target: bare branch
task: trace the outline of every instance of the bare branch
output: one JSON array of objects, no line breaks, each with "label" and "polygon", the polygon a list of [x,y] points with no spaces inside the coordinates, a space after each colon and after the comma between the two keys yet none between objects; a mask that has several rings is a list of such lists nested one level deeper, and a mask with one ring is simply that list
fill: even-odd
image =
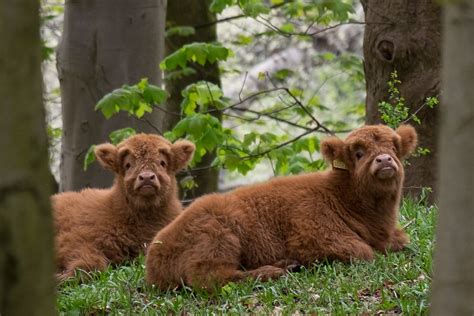
[{"label": "bare branch", "polygon": [[[196,29],[204,28],[212,26],[216,24],[230,21],[246,17],[248,17],[248,16],[244,14],[240,14],[238,15],[232,16],[220,19],[210,22],[193,26]],[[284,1],[284,2],[277,4],[271,6],[270,9],[275,9],[280,7],[288,3],[295,2],[293,1]]]}]

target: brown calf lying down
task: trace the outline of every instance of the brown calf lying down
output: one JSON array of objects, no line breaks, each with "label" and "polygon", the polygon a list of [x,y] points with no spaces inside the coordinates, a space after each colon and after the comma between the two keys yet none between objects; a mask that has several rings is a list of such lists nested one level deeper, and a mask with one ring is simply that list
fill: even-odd
[{"label": "brown calf lying down", "polygon": [[408,237],[396,224],[404,173],[401,159],[411,153],[416,146],[417,134],[411,126],[401,126],[396,131],[381,125],[363,127],[353,132],[343,141],[335,137],[329,138],[321,143],[321,151],[325,158],[332,163],[332,170],[295,176],[277,178],[266,183],[243,187],[229,193],[208,195],[197,200],[183,213],[157,234],[147,251],[146,268],[146,280],[163,289],[178,287],[181,283],[210,290],[227,282],[258,277],[264,280],[284,275],[288,266],[297,263],[307,266],[322,259],[349,261],[353,259],[373,260],[374,251],[401,250],[408,242]]},{"label": "brown calf lying down", "polygon": [[79,192],[66,192],[52,196],[56,234],[55,238],[58,279],[64,279],[74,274],[78,268],[88,271],[105,269],[109,263],[118,263],[138,255],[143,249],[145,243],[149,243],[158,230],[165,226],[179,214],[182,208],[177,196],[175,173],[186,166],[192,157],[195,146],[187,141],[178,141],[172,144],[163,138],[155,135],[139,134],[124,141],[117,146],[110,144],[98,145],[95,149],[96,157],[103,167],[112,171],[116,174],[113,186],[108,189],[85,189]]}]

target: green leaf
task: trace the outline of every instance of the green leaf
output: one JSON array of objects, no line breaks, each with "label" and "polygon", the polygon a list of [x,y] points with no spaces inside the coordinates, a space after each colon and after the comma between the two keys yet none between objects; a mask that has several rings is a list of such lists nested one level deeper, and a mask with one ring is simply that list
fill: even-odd
[{"label": "green leaf", "polygon": [[210,11],[216,13],[221,13],[225,8],[234,4],[234,1],[232,0],[213,0],[211,4],[210,5]]},{"label": "green leaf", "polygon": [[151,98],[151,102],[148,103],[163,104],[167,99],[168,97],[168,93],[164,90],[154,85],[148,85],[143,92],[144,97],[148,102],[147,97]]},{"label": "green leaf", "polygon": [[253,37],[249,36],[241,35],[243,34],[238,34],[237,36],[236,43],[243,46],[251,44],[253,41]]},{"label": "green leaf", "polygon": [[237,169],[241,161],[241,157],[235,154],[229,154],[224,157],[224,163],[225,167],[229,169],[229,170],[233,170]]},{"label": "green leaf", "polygon": [[304,91],[300,89],[295,88],[291,88],[290,91],[291,94],[296,97],[299,97],[303,95]]},{"label": "green leaf", "polygon": [[94,162],[96,158],[95,157],[94,151],[95,149],[95,145],[91,145],[85,155],[83,166],[83,170],[86,171],[89,165]]},{"label": "green leaf", "polygon": [[136,86],[140,92],[143,92],[146,88],[149,85],[148,80],[147,78],[142,78],[139,83],[136,84]]},{"label": "green leaf", "polygon": [[160,64],[160,68],[163,70],[172,70],[177,68],[178,66],[185,69],[186,65],[187,59],[184,47],[167,56]]},{"label": "green leaf", "polygon": [[257,134],[252,132],[245,135],[244,138],[243,144],[246,148],[247,147],[256,141],[257,137]]},{"label": "green leaf", "polygon": [[244,14],[254,18],[262,14],[267,14],[270,12],[270,8],[265,5],[262,0],[242,0],[240,1],[242,10]]},{"label": "green leaf", "polygon": [[62,129],[60,128],[54,128],[48,124],[47,127],[47,134],[50,139],[55,139],[61,137],[62,133]]},{"label": "green leaf", "polygon": [[203,134],[204,131],[207,125],[207,123],[205,119],[204,119],[202,115],[194,115],[190,117],[190,119],[188,127],[188,132],[193,135],[197,136]]},{"label": "green leaf", "polygon": [[327,61],[331,61],[335,59],[336,57],[336,55],[330,52],[325,52],[327,53],[322,54],[323,59]]},{"label": "green leaf", "polygon": [[211,128],[208,128],[204,133],[204,134],[201,139],[201,143],[203,146],[207,151],[211,151],[220,143],[220,139],[217,135],[215,130]]},{"label": "green leaf", "polygon": [[199,186],[198,185],[192,176],[185,176],[187,177],[183,177],[179,182],[181,188],[189,190],[194,188]]},{"label": "green leaf", "polygon": [[294,71],[284,68],[286,69],[281,69],[277,71],[272,76],[281,81],[285,80],[286,78],[294,74]]},{"label": "green leaf", "polygon": [[207,60],[208,52],[207,45],[190,45],[186,47],[186,57],[188,61],[191,61],[196,62],[201,65],[204,66]]},{"label": "green leaf", "polygon": [[191,26],[175,26],[177,27],[172,27],[166,30],[166,37],[176,36],[180,36],[185,37],[190,36],[195,34],[195,28]]},{"label": "green leaf", "polygon": [[104,96],[97,104],[95,108],[95,110],[100,110],[107,119],[111,117],[111,116],[119,111],[118,107],[115,105],[116,103],[114,96],[110,93]]},{"label": "green leaf", "polygon": [[193,75],[197,73],[196,70],[190,67],[185,67],[184,69],[180,69],[172,71],[167,71],[165,75],[165,80],[168,81],[174,81],[183,79],[184,77]]},{"label": "green leaf", "polygon": [[172,131],[174,137],[175,136],[177,138],[181,137],[186,134],[187,130],[188,132],[189,122],[189,118],[184,118],[176,124]]},{"label": "green leaf", "polygon": [[291,23],[286,23],[284,24],[280,27],[281,32],[282,31],[288,33],[293,33],[295,28],[293,24]]},{"label": "green leaf", "polygon": [[228,57],[232,55],[232,51],[219,44],[209,43],[191,43],[184,46],[168,56],[160,63],[160,68],[164,70],[175,70],[178,66],[184,69],[188,62],[196,62],[201,65],[205,65],[207,62],[214,63],[217,61],[225,61]]},{"label": "green leaf", "polygon": [[136,135],[136,130],[132,129],[134,128],[127,127],[122,129],[116,130],[114,131],[109,134],[109,140],[110,138],[112,144],[116,145],[126,139],[134,135]]}]

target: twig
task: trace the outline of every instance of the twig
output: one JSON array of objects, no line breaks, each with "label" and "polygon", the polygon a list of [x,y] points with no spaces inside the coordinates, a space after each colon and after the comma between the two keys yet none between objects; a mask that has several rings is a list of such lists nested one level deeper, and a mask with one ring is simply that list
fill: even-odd
[{"label": "twig", "polygon": [[242,102],[242,97],[241,99],[242,92],[244,88],[247,78],[248,74],[248,73],[246,70],[243,82],[240,90],[238,95],[239,97],[239,101]]},{"label": "twig", "polygon": [[[195,29],[205,28],[219,23],[226,22],[233,20],[243,18],[248,16],[244,14],[240,14],[233,16],[224,18],[209,22],[197,25],[194,26]],[[275,9],[280,7],[288,3],[295,2],[293,1],[284,1],[284,2],[271,6],[270,9]]]},{"label": "twig", "polygon": [[238,111],[247,112],[257,115],[256,119],[258,119],[262,116],[264,116],[280,122],[282,122],[295,127],[306,130],[312,130],[311,128],[297,124],[287,120],[274,116],[270,114],[266,114],[266,113],[244,108],[235,107],[231,109]]},{"label": "twig", "polygon": [[[329,134],[334,135],[332,136],[336,135],[330,130],[319,122],[306,107],[302,103],[289,89],[285,87],[286,88],[282,88],[296,103],[297,105],[301,107],[306,114],[311,118],[316,125],[316,128],[320,128]],[[274,87],[275,86],[276,86],[272,80],[271,79],[268,73],[267,72],[267,77]]]},{"label": "twig", "polygon": [[163,134],[162,130],[161,130],[153,124],[147,119],[143,117],[141,118],[136,117],[136,116],[133,115],[131,116],[137,120],[145,122],[156,131],[159,135],[163,135]]},{"label": "twig", "polygon": [[272,151],[279,149],[288,145],[311,133],[316,131],[322,127],[319,126],[304,132],[297,136],[289,140],[262,152],[256,154],[252,154],[247,156],[241,157],[241,159],[246,160],[266,155]]}]

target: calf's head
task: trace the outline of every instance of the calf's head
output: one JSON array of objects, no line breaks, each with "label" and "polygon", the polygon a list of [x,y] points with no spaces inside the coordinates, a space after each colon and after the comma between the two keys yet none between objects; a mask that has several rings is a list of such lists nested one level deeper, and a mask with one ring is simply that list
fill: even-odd
[{"label": "calf's head", "polygon": [[97,159],[104,168],[113,171],[116,175],[116,180],[122,188],[128,202],[137,207],[144,207],[159,204],[169,193],[174,194],[175,186],[175,173],[180,170],[186,167],[193,155],[195,147],[191,142],[184,140],[177,141],[173,144],[160,136],[149,134],[138,134],[127,139],[116,146],[107,143],[96,146],[95,153]]},{"label": "calf's head", "polygon": [[374,187],[381,190],[399,188],[404,175],[403,167],[401,160],[409,155],[416,148],[417,140],[417,135],[415,129],[408,125],[402,125],[395,130],[383,125],[373,125],[371,126],[365,126],[350,133],[344,141],[334,137],[328,138],[321,143],[321,151],[325,158],[332,164],[333,168],[342,172],[349,172],[355,185],[363,186],[362,188],[370,189]]}]

